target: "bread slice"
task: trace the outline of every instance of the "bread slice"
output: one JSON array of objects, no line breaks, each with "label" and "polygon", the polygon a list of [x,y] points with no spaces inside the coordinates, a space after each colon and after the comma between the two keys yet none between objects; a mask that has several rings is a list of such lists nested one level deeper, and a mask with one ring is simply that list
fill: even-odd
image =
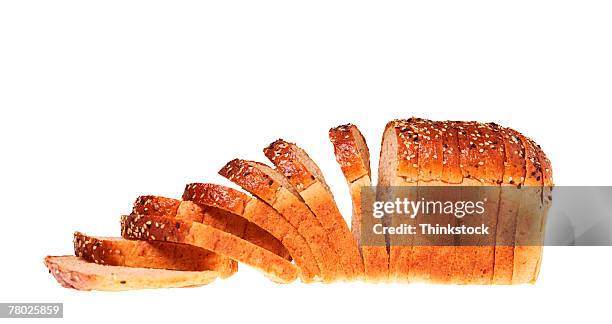
[{"label": "bread slice", "polygon": [[525,171],[524,188],[517,218],[514,255],[514,263],[512,284],[527,283],[533,283],[537,278],[542,255],[543,236],[545,228],[546,215],[551,199],[550,195],[552,184],[552,172],[550,163],[539,147],[530,139],[518,133],[518,136],[525,148]]},{"label": "bread slice", "polygon": [[292,143],[279,139],[272,143],[264,149],[264,154],[289,181],[296,189],[306,204],[325,229],[332,245],[339,257],[340,265],[345,274],[347,279],[357,279],[363,277],[364,270],[363,261],[360,255],[357,243],[354,239],[346,222],[340,212],[334,199],[333,194],[328,186],[320,169],[304,150]]},{"label": "bread slice", "polygon": [[296,266],[286,259],[243,239],[205,224],[181,219],[158,216],[146,216],[133,214],[121,218],[122,237],[130,239],[171,242],[191,245],[205,249],[250,266],[258,270],[275,282],[286,283],[294,281],[297,277],[298,271]]},{"label": "bread slice", "polygon": [[[416,130],[409,120],[393,120],[386,125],[382,140],[378,171],[377,192],[377,201],[392,201],[400,195],[411,200],[416,200],[416,187],[418,180],[418,139]],[[410,234],[405,236],[389,235],[386,240],[389,247],[389,281],[409,281],[410,266],[413,247],[413,238]],[[386,225],[397,226],[402,223],[414,226],[414,220],[401,221],[398,216],[390,215]],[[398,192],[399,187],[403,188]]]},{"label": "bread slice", "polygon": [[531,283],[535,283],[539,275],[543,252],[544,236],[546,229],[548,211],[552,204],[552,192],[554,184],[552,170],[552,166],[550,161],[540,146],[534,143],[532,143],[536,146],[538,158],[542,172],[543,182],[541,202],[542,203],[540,231],[538,239],[539,253],[535,271]]},{"label": "bread slice", "polygon": [[[440,186],[460,186],[463,180],[461,170],[457,134],[457,130],[447,121],[434,122],[434,127],[439,132],[435,136],[441,137],[442,151],[441,149],[442,163],[442,171],[439,180],[432,180],[431,183]],[[431,262],[431,267],[429,273],[429,281],[435,283],[448,284],[454,280],[453,265],[456,256],[455,237],[452,236],[439,237],[436,242],[440,245],[432,249]],[[459,190],[452,188],[443,195],[442,201],[456,201],[462,199]],[[458,222],[456,218],[446,216],[439,224],[444,225],[456,226]]]},{"label": "bread slice", "polygon": [[500,126],[496,126],[501,136],[504,147],[505,157],[504,169],[498,216],[495,249],[495,262],[493,278],[493,284],[512,284],[512,280],[514,264],[514,251],[516,227],[519,207],[521,203],[522,196],[520,188],[524,183],[525,175],[525,149],[517,133],[510,129]]},{"label": "bread slice", "polygon": [[152,215],[177,218],[193,221],[205,224],[234,235],[264,248],[286,259],[291,260],[291,256],[289,252],[278,239],[257,225],[240,216],[216,207],[208,206],[199,206],[190,201],[183,201],[175,199],[151,195],[138,197],[133,205],[133,213],[143,215]]},{"label": "bread slice", "polygon": [[[464,178],[463,186],[487,186],[481,190],[467,189],[468,196],[462,195],[462,200],[469,201],[474,201],[486,199],[485,206],[486,213],[485,217],[465,217],[460,220],[458,225],[478,226],[484,223],[489,229],[490,233],[496,233],[497,218],[499,209],[499,199],[500,193],[499,186],[502,182],[503,177],[505,157],[503,140],[499,133],[491,125],[475,122],[458,122],[454,123],[457,130],[462,174]],[[462,248],[467,249],[465,274],[465,283],[476,284],[491,284],[493,276],[495,259],[494,254],[495,236],[492,234],[487,236],[481,235],[470,236],[466,235],[460,236]]]},{"label": "bread slice", "polygon": [[200,248],[187,245],[164,242],[128,240],[120,238],[108,237],[95,237],[89,236],[75,231],[73,239],[75,255],[87,261],[99,264],[137,268],[148,268],[187,271],[217,271],[221,277],[226,278],[238,271],[236,262],[209,251]]},{"label": "bread slice", "polygon": [[81,258],[74,256],[47,256],[43,261],[49,271],[63,287],[83,290],[120,291],[125,290],[140,289],[186,287],[192,287],[205,285],[215,280],[219,274],[215,271],[182,271],[138,268],[104,265],[88,262]]},{"label": "bread slice", "polygon": [[355,240],[358,244],[363,258],[365,278],[368,282],[388,281],[388,259],[389,259],[385,242],[381,242],[376,246],[370,243],[369,245],[363,245],[361,234],[361,229],[363,217],[362,204],[362,190],[370,190],[372,185],[371,180],[371,174],[369,150],[364,137],[355,125],[349,124],[334,127],[328,131],[330,140],[333,145],[336,159],[343,173],[349,187],[352,203],[352,211],[351,231]]},{"label": "bread slice", "polygon": [[194,183],[186,186],[183,196],[184,201],[191,201],[204,208],[209,207],[218,208],[242,217],[266,230],[279,240],[287,249],[295,261],[300,271],[300,278],[305,282],[310,282],[320,280],[320,272],[316,260],[303,236],[284,218],[275,210],[264,202],[256,198],[234,189],[219,185],[211,184]]},{"label": "bread slice", "polygon": [[344,278],[339,265],[339,257],[333,248],[326,231],[301,198],[296,190],[283,175],[266,165],[257,162],[235,159],[226,164],[218,173],[220,174],[270,205],[286,219],[307,241],[321,271],[321,277],[323,281],[328,282]]}]

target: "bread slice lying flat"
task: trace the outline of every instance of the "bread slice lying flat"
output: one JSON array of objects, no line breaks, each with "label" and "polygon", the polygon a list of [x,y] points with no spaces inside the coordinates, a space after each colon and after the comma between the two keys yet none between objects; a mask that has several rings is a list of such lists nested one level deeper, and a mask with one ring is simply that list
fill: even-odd
[{"label": "bread slice lying flat", "polygon": [[264,248],[286,259],[291,260],[291,255],[279,240],[256,224],[251,222],[246,219],[235,214],[215,207],[207,206],[199,206],[190,201],[185,201],[169,198],[149,195],[137,198],[133,207],[133,213],[143,215],[148,215],[170,217],[198,222],[208,225],[220,230],[225,231]]},{"label": "bread slice lying flat", "polygon": [[349,228],[338,208],[332,193],[320,169],[304,150],[292,143],[279,139],[264,149],[264,154],[289,181],[297,190],[301,197],[325,229],[336,252],[339,256],[341,269],[343,269],[347,279],[360,279],[364,273],[363,261],[360,255],[357,243],[352,236]]},{"label": "bread slice lying flat", "polygon": [[148,216],[132,214],[128,216],[123,216],[121,220],[122,237],[129,239],[170,242],[191,245],[205,249],[250,266],[258,270],[275,282],[288,283],[296,279],[298,272],[297,267],[287,260],[265,249],[231,234],[201,223],[181,219],[158,216]]},{"label": "bread slice lying flat", "polygon": [[218,173],[270,205],[288,221],[307,241],[321,271],[322,281],[329,282],[344,278],[344,272],[340,269],[339,257],[330,241],[329,236],[319,221],[304,202],[294,187],[282,174],[266,165],[255,162],[235,159],[226,164]]},{"label": "bread slice lying flat", "polygon": [[74,232],[74,249],[75,255],[89,262],[100,264],[136,268],[148,268],[187,271],[217,271],[222,278],[229,277],[237,271],[237,262],[204,249],[188,245],[165,242],[131,240],[109,237],[96,237],[88,236],[79,232]]},{"label": "bread slice lying flat", "polygon": [[62,286],[79,290],[119,291],[137,289],[192,287],[205,285],[215,280],[219,274],[215,271],[182,271],[138,268],[104,265],[88,262],[81,258],[74,256],[48,256],[44,259],[44,263],[51,273]]},{"label": "bread slice lying flat", "polygon": [[300,271],[300,278],[305,282],[310,282],[320,280],[320,271],[308,244],[302,235],[283,217],[275,210],[264,202],[256,198],[234,189],[214,184],[193,183],[186,186],[183,196],[184,201],[191,201],[200,206],[211,208],[218,208],[242,217],[266,230],[279,240],[287,249],[295,261]]},{"label": "bread slice lying flat", "polygon": [[[351,231],[356,242],[361,242],[362,211],[362,190],[366,190],[371,187],[371,175],[369,151],[365,139],[357,127],[351,124],[347,124],[330,129],[329,134],[330,141],[333,145],[337,162],[340,166],[349,187],[352,202],[353,212],[351,224]],[[371,245],[360,246],[360,250],[362,254],[365,270],[365,279],[368,281],[386,281],[388,278],[388,255],[385,242],[377,246]]]}]

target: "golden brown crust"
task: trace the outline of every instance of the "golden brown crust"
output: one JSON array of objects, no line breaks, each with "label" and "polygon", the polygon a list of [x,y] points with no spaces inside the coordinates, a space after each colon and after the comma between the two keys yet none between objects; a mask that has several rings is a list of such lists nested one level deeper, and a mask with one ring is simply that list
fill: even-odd
[{"label": "golden brown crust", "polygon": [[360,278],[364,272],[363,263],[356,242],[353,238],[347,224],[342,216],[319,168],[306,152],[294,144],[279,139],[264,149],[264,153],[277,168],[297,190],[304,201],[325,229],[332,245],[340,261],[340,268],[349,280]]},{"label": "golden brown crust", "polygon": [[308,244],[292,225],[270,206],[256,198],[250,196],[237,190],[219,185],[195,183],[187,185],[183,195],[183,199],[192,201],[199,205],[214,207],[222,209],[241,216],[266,230],[277,238],[287,248],[300,270],[300,276],[304,282],[309,282],[316,281],[320,275],[320,271]]},{"label": "golden brown crust", "polygon": [[136,214],[147,215],[157,215],[167,217],[175,217],[179,208],[181,201],[176,199],[169,198],[158,196],[149,195],[145,195],[137,198],[133,205],[133,209],[132,212]]},{"label": "golden brown crust", "polygon": [[397,138],[398,148],[397,156],[398,158],[397,175],[400,177],[404,177],[407,182],[417,182],[419,173],[418,156],[418,149],[419,145],[418,131],[416,128],[415,122],[419,120],[418,118],[410,118],[406,120],[395,120],[388,123],[386,128],[393,127]]},{"label": "golden brown crust", "polygon": [[188,271],[202,271],[209,270],[219,272],[222,277],[227,277],[236,272],[235,262],[203,249],[186,245],[163,242],[154,242],[127,240],[119,238],[100,238],[85,235],[79,232],[75,232],[73,241],[75,255],[89,262],[100,264],[138,268],[149,268]]},{"label": "golden brown crust", "polygon": [[259,169],[248,164],[257,162],[234,159],[226,164],[219,172],[220,175],[237,184],[247,191],[252,193],[264,201],[270,203],[275,201],[277,193],[281,186],[281,184],[277,182]]},{"label": "golden brown crust", "polygon": [[247,191],[265,201],[281,214],[306,240],[316,259],[321,272],[322,279],[327,282],[342,278],[338,268],[339,259],[332,246],[325,230],[300,197],[296,190],[289,184],[282,184],[283,175],[263,164],[255,162],[235,159],[227,164],[218,173],[240,186]]},{"label": "golden brown crust", "polygon": [[44,264],[62,287],[80,290],[120,291],[138,289],[167,288],[192,287],[205,285],[213,281],[217,276],[216,271],[182,271],[155,269],[134,268],[119,266],[113,266],[90,263],[75,256],[47,256],[44,260]]},{"label": "golden brown crust", "polygon": [[365,158],[359,148],[357,135],[365,146],[364,150],[368,153],[367,144],[364,137],[354,124],[346,124],[329,129],[329,138],[333,146],[336,159],[348,183],[350,183],[362,177],[367,175],[371,178],[369,158]]},{"label": "golden brown crust", "polygon": [[289,253],[282,243],[270,234],[247,220],[235,214],[212,207],[206,207],[198,206],[188,201],[184,201],[158,196],[143,196],[138,198],[134,204],[133,213],[141,215],[154,215],[188,220],[203,223],[232,234],[251,242],[264,248],[289,260],[291,257]]},{"label": "golden brown crust", "polygon": [[264,149],[264,154],[289,181],[298,191],[304,190],[316,181],[315,177],[304,164],[300,163],[298,159],[295,144],[287,142],[279,138]]},{"label": "golden brown crust", "polygon": [[190,221],[158,216],[132,215],[122,217],[122,237],[130,239],[164,241],[193,245],[219,254],[236,261],[244,263],[262,272],[272,280],[282,283],[287,283],[296,279],[298,271],[294,265],[285,259],[269,251],[233,235],[204,224]]}]

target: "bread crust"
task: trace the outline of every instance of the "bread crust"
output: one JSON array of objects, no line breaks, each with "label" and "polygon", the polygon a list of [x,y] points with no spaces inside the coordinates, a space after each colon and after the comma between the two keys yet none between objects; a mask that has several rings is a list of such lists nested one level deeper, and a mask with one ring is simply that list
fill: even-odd
[{"label": "bread crust", "polygon": [[236,262],[200,248],[186,245],[162,242],[126,240],[121,238],[106,238],[89,236],[75,231],[73,240],[75,255],[89,262],[100,264],[138,268],[148,268],[187,271],[217,271],[224,278],[231,276],[237,271]]},{"label": "bread crust", "polygon": [[75,256],[47,256],[44,260],[45,265],[54,277],[63,287],[81,290],[119,291],[139,289],[168,288],[192,287],[205,285],[215,280],[218,274],[214,271],[182,271],[155,269],[147,269],[105,265],[90,263]]},{"label": "bread crust", "polygon": [[300,270],[300,278],[305,282],[311,282],[320,280],[320,271],[313,255],[306,241],[289,222],[271,207],[262,201],[237,190],[223,186],[214,184],[193,183],[186,186],[182,199],[191,201],[201,206],[207,206],[219,208],[243,217],[249,221],[256,224],[276,237],[287,249],[295,261]]},{"label": "bread crust", "polygon": [[293,281],[297,278],[298,270],[291,262],[265,249],[231,234],[201,223],[191,221],[159,216],[146,216],[134,214],[122,217],[122,237],[130,239],[171,242],[192,245],[211,251],[231,259],[248,265],[260,271],[273,281],[281,283],[288,283]]},{"label": "bread crust", "polygon": [[329,137],[334,149],[335,156],[348,184],[352,202],[352,222],[351,231],[356,242],[360,244],[360,249],[363,259],[365,280],[373,282],[388,281],[388,254],[385,246],[363,246],[361,242],[361,229],[363,216],[362,205],[362,193],[363,187],[371,187],[371,174],[369,152],[365,139],[356,126],[351,124],[347,124],[338,126],[329,130]]},{"label": "bread crust", "polygon": [[319,168],[306,152],[293,143],[279,139],[264,149],[264,154],[289,181],[295,187],[306,204],[325,229],[330,239],[330,242],[339,258],[340,268],[348,280],[354,280],[362,277],[364,270],[363,264],[356,241],[353,238],[346,222],[338,209],[332,193],[327,185]]},{"label": "bread crust", "polygon": [[[371,171],[369,157],[369,151],[365,138],[356,126],[350,123],[329,129],[329,138],[333,146],[336,159],[348,183],[350,183],[366,175],[371,179]],[[365,147],[361,151],[358,142],[359,140]]]},{"label": "bread crust", "polygon": [[182,219],[203,223],[232,234],[264,248],[291,261],[291,255],[279,240],[266,231],[262,229],[257,225],[235,214],[210,206],[199,206],[189,201],[183,201],[175,199],[157,196],[140,196],[136,200],[133,207],[133,213],[141,215],[152,215]]},{"label": "bread crust", "polygon": [[339,258],[329,241],[329,237],[323,227],[303,201],[295,189],[288,183],[281,183],[287,179],[281,174],[267,166],[257,162],[235,159],[226,164],[219,172],[220,174],[270,205],[290,223],[307,241],[321,271],[322,280],[326,282],[342,279],[342,274],[339,269]]}]

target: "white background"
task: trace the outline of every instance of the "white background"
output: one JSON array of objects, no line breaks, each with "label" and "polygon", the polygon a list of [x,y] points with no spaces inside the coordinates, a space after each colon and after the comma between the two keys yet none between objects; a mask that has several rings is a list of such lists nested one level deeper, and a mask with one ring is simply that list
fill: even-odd
[{"label": "white background", "polygon": [[436,322],[440,321],[507,322],[608,320],[611,260],[611,248],[546,248],[540,279],[534,286],[500,287],[465,287],[428,285],[314,284],[275,285],[244,265],[236,276],[202,288],[106,293],[86,293],[60,288],[41,263],[46,254],[71,254],[72,231],[78,230],[95,235],[119,235],[119,215],[129,212],[131,203],[141,193],[179,197],[186,183],[207,181],[230,184],[215,173],[234,156],[264,161],[261,149],[278,136],[299,143],[320,164],[346,218],[350,215],[350,198],[326,135],[329,127],[348,122],[356,123],[366,135],[376,166],[382,129],[389,119],[414,115],[435,119],[494,121],[520,130],[540,143],[552,161],[557,185],[611,185],[608,111],[612,106],[612,8],[609,1],[423,1],[418,3],[345,1],[214,1],[121,1],[94,2],[78,1],[3,1],[0,5],[0,196],[2,200],[0,302],[65,302],[65,318],[75,322],[158,320],[218,323],[222,321],[313,322]]}]

